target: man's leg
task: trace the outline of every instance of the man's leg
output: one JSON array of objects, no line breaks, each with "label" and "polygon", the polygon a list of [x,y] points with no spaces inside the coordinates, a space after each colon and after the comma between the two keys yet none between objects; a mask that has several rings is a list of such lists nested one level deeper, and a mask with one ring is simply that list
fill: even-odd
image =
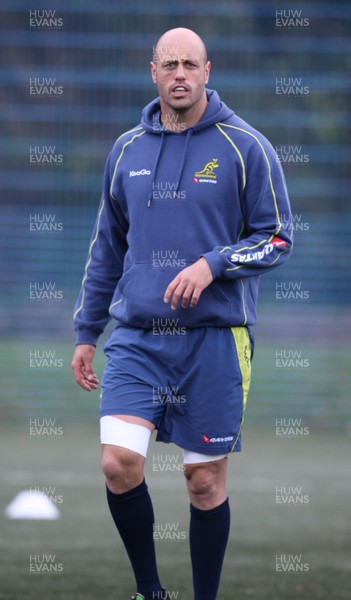
[{"label": "man's leg", "polygon": [[146,600],[161,597],[162,590],[157,571],[154,540],[153,536],[154,516],[152,504],[144,478],[144,465],[150,435],[155,426],[144,419],[131,416],[116,415],[101,421],[102,461],[102,468],[106,478],[107,499],[112,516],[123,542],[131,562],[135,577],[138,592],[144,596]]},{"label": "man's leg", "polygon": [[[206,462],[193,463],[192,459],[196,460],[196,455],[200,460],[202,456],[184,451],[185,474],[190,503],[190,549],[193,574],[194,600],[216,600],[222,567],[230,529],[230,512],[226,489],[227,461],[226,457]],[[208,456],[202,458],[207,459],[212,458]]]}]

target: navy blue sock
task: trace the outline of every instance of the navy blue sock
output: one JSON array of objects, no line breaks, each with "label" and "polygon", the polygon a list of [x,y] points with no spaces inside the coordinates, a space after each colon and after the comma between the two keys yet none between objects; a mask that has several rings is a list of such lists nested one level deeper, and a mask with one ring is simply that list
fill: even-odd
[{"label": "navy blue sock", "polygon": [[161,592],[161,586],[158,575],[156,562],[155,545],[153,536],[154,514],[151,500],[146,483],[144,481],[139,485],[125,493],[115,494],[106,487],[108,504],[114,521],[121,537],[129,557],[134,573],[137,585],[137,591],[145,596],[146,600],[151,600],[157,596],[153,595]]},{"label": "navy blue sock", "polygon": [[190,519],[190,550],[193,572],[194,600],[216,600],[224,557],[229,534],[230,524],[230,511],[228,497],[223,504],[209,510],[202,510],[190,505],[191,518]]}]

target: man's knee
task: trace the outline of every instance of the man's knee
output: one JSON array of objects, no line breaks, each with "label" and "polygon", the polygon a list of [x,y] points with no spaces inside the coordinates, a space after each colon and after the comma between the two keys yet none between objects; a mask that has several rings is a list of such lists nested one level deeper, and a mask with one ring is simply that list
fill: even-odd
[{"label": "man's knee", "polygon": [[190,464],[185,465],[184,474],[187,481],[188,490],[191,496],[201,498],[214,498],[218,493],[220,487],[225,486],[226,474],[226,466],[227,458],[207,463]]},{"label": "man's knee", "polygon": [[102,462],[102,469],[108,483],[115,484],[122,484],[123,486],[132,487],[136,480],[138,480],[143,477],[143,469],[145,461],[143,456],[126,448],[116,446],[104,445],[103,447]]}]

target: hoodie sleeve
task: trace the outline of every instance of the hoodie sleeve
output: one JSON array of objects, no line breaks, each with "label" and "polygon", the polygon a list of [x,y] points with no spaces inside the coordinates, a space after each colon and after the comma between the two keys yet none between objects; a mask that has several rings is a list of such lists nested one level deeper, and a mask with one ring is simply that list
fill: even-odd
[{"label": "hoodie sleeve", "polygon": [[242,204],[243,220],[242,231],[237,241],[228,246],[217,246],[211,251],[202,255],[207,261],[215,278],[230,278],[247,277],[260,275],[282,264],[288,257],[291,251],[293,238],[291,210],[283,171],[273,148],[266,139],[260,140],[256,138],[258,143],[251,147],[247,160],[246,168],[243,172],[245,184]]},{"label": "hoodie sleeve", "polygon": [[77,335],[76,343],[96,345],[97,339],[104,329],[110,318],[109,308],[115,288],[122,274],[124,258],[127,248],[126,236],[128,228],[128,223],[117,201],[110,197],[110,155],[105,168],[103,192],[91,240],[81,288],[75,308],[74,317],[74,324]]}]

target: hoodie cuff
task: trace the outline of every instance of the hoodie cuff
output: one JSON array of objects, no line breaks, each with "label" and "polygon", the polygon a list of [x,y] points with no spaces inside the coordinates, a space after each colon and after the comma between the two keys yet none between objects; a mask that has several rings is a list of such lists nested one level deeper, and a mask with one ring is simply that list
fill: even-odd
[{"label": "hoodie cuff", "polygon": [[203,257],[204,257],[207,262],[208,263],[214,278],[217,278],[222,276],[223,264],[223,257],[216,251],[212,251],[201,255]]},{"label": "hoodie cuff", "polygon": [[96,347],[97,342],[99,335],[100,334],[93,330],[82,329],[84,330],[78,330],[77,332],[76,341],[76,345],[83,345],[81,344],[91,345]]}]

